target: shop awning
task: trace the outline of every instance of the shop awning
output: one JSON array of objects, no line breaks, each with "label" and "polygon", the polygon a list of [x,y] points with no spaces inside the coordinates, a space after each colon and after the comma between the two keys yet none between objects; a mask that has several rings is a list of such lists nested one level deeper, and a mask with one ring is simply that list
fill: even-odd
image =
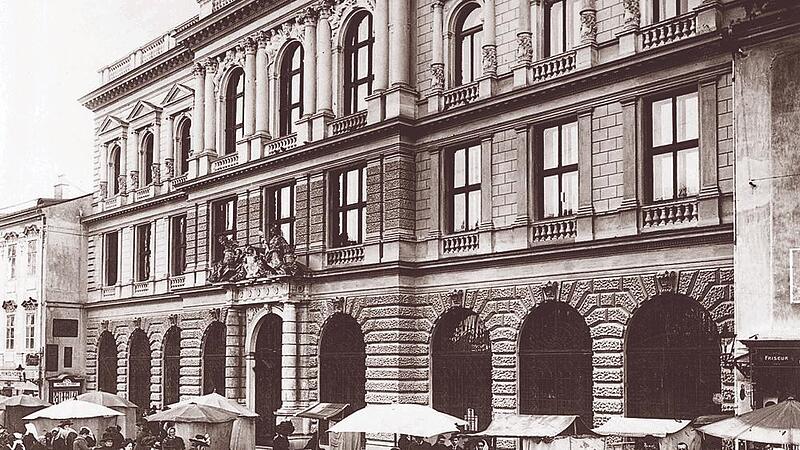
[{"label": "shop awning", "polygon": [[691,424],[689,420],[667,419],[634,418],[624,417],[612,417],[606,423],[599,427],[592,429],[595,433],[606,436],[639,437],[651,436],[662,438],[679,431]]},{"label": "shop awning", "polygon": [[725,419],[732,417],[732,414],[717,414],[713,415],[708,415],[700,416],[694,419],[691,423],[692,426],[696,428],[702,426],[718,422]]},{"label": "shop awning", "polygon": [[569,434],[586,433],[588,429],[577,415],[537,415],[503,414],[495,417],[486,430],[482,431],[477,435],[499,437],[533,438],[556,437],[573,426],[574,430]]},{"label": "shop awning", "polygon": [[315,419],[321,419],[326,420],[334,417],[342,413],[350,404],[334,403],[326,403],[320,402],[295,414],[296,417],[301,417]]}]

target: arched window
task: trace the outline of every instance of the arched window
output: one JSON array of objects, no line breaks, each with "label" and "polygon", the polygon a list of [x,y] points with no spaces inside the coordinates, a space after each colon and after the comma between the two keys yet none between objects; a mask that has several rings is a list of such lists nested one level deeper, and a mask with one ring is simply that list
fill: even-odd
[{"label": "arched window", "polygon": [[456,23],[455,31],[456,37],[455,42],[456,46],[455,51],[455,77],[454,81],[456,86],[470,83],[476,80],[481,75],[482,67],[482,60],[481,56],[482,48],[482,20],[480,7],[474,3],[469,3],[461,12]]},{"label": "arched window", "polygon": [[259,416],[256,420],[256,444],[261,445],[272,445],[271,439],[274,435],[276,420],[275,411],[281,407],[281,385],[282,375],[281,371],[282,343],[282,319],[277,314],[268,314],[261,321],[257,334],[255,352],[255,411]]},{"label": "arched window", "polygon": [[720,392],[720,351],[718,331],[712,318],[698,302],[681,295],[663,295],[654,298],[643,304],[629,321],[625,346],[627,416],[638,417],[688,419],[702,415],[719,413],[721,408],[713,403],[713,394]]},{"label": "arched window", "polygon": [[120,147],[116,145],[112,147],[109,160],[110,162],[110,166],[108,172],[108,185],[110,189],[110,194],[115,195],[119,194],[119,177],[121,173],[121,151]]},{"label": "arched window", "polygon": [[179,123],[178,142],[178,152],[179,157],[177,161],[175,169],[176,175],[181,175],[188,172],[189,164],[189,158],[191,151],[191,119],[185,118]]},{"label": "arched window", "polygon": [[586,424],[592,424],[592,342],[589,329],[583,318],[574,308],[563,302],[550,302],[539,305],[525,320],[520,336],[519,349],[520,398],[519,402],[520,414],[580,415]]},{"label": "arched window", "polygon": [[163,357],[163,405],[165,406],[179,401],[180,373],[180,355],[181,329],[176,326],[172,326],[167,331],[164,338]]},{"label": "arched window", "polygon": [[303,99],[303,68],[304,52],[302,47],[298,42],[294,42],[287,48],[281,64],[280,87],[280,135],[285,136],[295,132],[295,124],[300,118],[303,113],[302,105]]},{"label": "arched window", "polygon": [[437,325],[432,338],[432,366],[433,408],[464,419],[469,423],[469,430],[473,431],[486,429],[491,418],[491,352],[489,336],[478,315],[470,310],[463,308],[453,308],[442,317]]},{"label": "arched window", "polygon": [[144,137],[142,141],[142,148],[141,152],[142,156],[142,164],[140,176],[144,186],[150,185],[153,181],[152,174],[154,136],[148,132]]},{"label": "arched window", "polygon": [[139,407],[139,411],[146,411],[150,406],[151,354],[150,342],[145,332],[140,329],[136,329],[132,334],[130,339],[128,359],[128,398]]},{"label": "arched window", "polygon": [[328,321],[323,332],[319,349],[320,373],[320,402],[349,403],[348,413],[365,407],[366,358],[364,337],[360,326],[351,316],[337,312]]},{"label": "arched window", "polygon": [[108,331],[104,331],[100,336],[98,341],[97,374],[97,390],[117,394],[118,349],[113,335]]},{"label": "arched window", "polygon": [[230,154],[236,152],[236,142],[244,137],[244,71],[240,68],[235,68],[231,74],[228,81],[225,100],[226,101],[225,118],[225,154]]},{"label": "arched window", "polygon": [[202,363],[203,395],[215,392],[221,395],[225,396],[225,362],[226,340],[226,328],[224,324],[216,320],[208,327],[203,344],[202,353]]},{"label": "arched window", "polygon": [[352,19],[345,38],[344,114],[349,115],[366,109],[366,97],[372,94],[372,83],[374,78],[372,66],[372,55],[374,39],[372,21],[372,17],[367,11],[361,11]]}]

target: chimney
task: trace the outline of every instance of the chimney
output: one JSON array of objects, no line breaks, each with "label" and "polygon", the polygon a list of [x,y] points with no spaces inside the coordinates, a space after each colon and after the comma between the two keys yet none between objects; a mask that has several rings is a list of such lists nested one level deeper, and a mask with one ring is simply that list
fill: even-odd
[{"label": "chimney", "polygon": [[59,199],[63,199],[64,192],[64,188],[67,184],[64,179],[64,175],[62,175],[64,174],[58,175],[58,180],[57,184],[54,185],[54,198]]}]

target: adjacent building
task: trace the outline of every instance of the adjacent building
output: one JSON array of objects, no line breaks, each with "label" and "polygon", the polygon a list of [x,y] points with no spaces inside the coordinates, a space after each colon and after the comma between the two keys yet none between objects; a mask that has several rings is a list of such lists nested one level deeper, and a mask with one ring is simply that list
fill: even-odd
[{"label": "adjacent building", "polygon": [[[187,396],[218,391],[259,411],[257,444],[268,445],[275,423],[318,401],[352,405],[397,401],[425,403],[468,420],[472,429],[485,427],[493,415],[507,413],[579,414],[592,425],[616,416],[691,418],[736,409],[745,369],[729,349],[750,331],[751,306],[734,307],[734,243],[762,248],[764,258],[789,258],[790,238],[784,255],[769,253],[763,243],[741,244],[765,226],[790,234],[792,221],[761,214],[771,187],[750,187],[734,164],[734,148],[768,135],[761,122],[773,120],[789,132],[784,110],[756,107],[785,94],[795,82],[769,83],[768,51],[756,39],[745,66],[735,50],[764,8],[788,30],[797,24],[790,2],[634,0],[356,0],[334,1],[198,0],[199,14],[100,71],[102,85],[81,100],[96,116],[92,211],[82,219],[88,235],[86,325],[86,388],[120,393],[143,407],[167,405]],[[736,116],[750,131],[734,134],[734,101],[751,100],[748,81],[774,93],[753,103],[752,119]],[[753,145],[754,179],[776,170]],[[755,275],[763,271],[756,256],[741,269]],[[787,170],[792,167],[792,152],[774,153]],[[791,199],[793,182],[786,178],[783,199]],[[774,283],[790,276],[783,264]],[[308,426],[295,418],[300,433]]]},{"label": "adjacent building", "polygon": [[0,210],[0,294],[2,298],[2,319],[0,326],[2,339],[0,367],[0,386],[4,395],[31,394],[52,401],[75,397],[84,387],[84,355],[85,339],[81,308],[86,296],[85,273],[85,237],[82,232],[81,217],[91,212],[91,195],[70,199],[61,199],[61,185],[56,187],[56,198],[40,198]]}]

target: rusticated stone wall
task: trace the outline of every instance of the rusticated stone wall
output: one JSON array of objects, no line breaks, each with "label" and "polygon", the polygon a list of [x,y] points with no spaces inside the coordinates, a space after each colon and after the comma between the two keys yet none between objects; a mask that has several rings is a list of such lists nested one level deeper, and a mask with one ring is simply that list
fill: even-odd
[{"label": "rusticated stone wall", "polygon": [[[298,362],[298,403],[305,404],[318,400],[318,343],[327,320],[337,312],[351,315],[361,326],[366,345],[366,399],[368,403],[403,402],[428,403],[430,398],[430,359],[429,343],[437,321],[452,307],[463,307],[475,311],[484,323],[491,339],[493,414],[515,413],[517,409],[517,347],[518,335],[529,313],[544,301],[562,301],[572,306],[585,318],[593,340],[593,405],[595,425],[603,424],[609,417],[624,414],[624,334],[629,321],[643,303],[661,294],[681,294],[698,301],[709,313],[719,328],[733,322],[732,268],[637,273],[605,278],[556,279],[489,287],[467,286],[463,290],[419,293],[397,292],[379,295],[312,298],[297,304]],[[246,395],[245,346],[247,330],[253,330],[254,314],[241,309],[218,308],[118,321],[90,321],[88,330],[87,389],[96,389],[97,369],[97,341],[101,332],[107,328],[115,337],[119,356],[118,393],[127,394],[127,346],[130,335],[136,327],[142,328],[150,339],[153,358],[151,401],[157,404],[161,401],[161,354],[165,332],[172,325],[181,326],[181,396],[199,395],[202,387],[201,350],[203,335],[214,320],[225,323],[227,332],[226,395],[244,402]],[[720,382],[724,411],[733,409],[733,374],[723,368]]]}]

